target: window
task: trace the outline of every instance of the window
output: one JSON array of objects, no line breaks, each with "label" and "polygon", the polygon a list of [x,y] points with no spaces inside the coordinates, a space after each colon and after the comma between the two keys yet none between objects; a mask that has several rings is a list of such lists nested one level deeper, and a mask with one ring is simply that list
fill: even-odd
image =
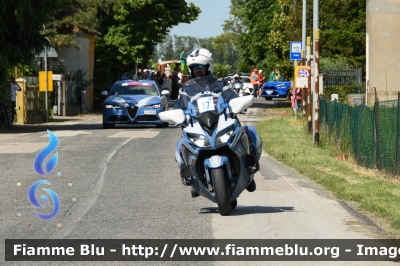
[{"label": "window", "polygon": [[159,93],[157,89],[154,85],[127,85],[123,86],[122,84],[117,84],[113,89],[111,93],[111,95],[142,95],[157,96],[160,94]]}]

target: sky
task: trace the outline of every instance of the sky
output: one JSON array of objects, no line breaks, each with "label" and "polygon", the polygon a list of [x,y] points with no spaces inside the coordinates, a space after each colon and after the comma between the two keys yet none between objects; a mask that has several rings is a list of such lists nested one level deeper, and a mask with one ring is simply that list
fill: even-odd
[{"label": "sky", "polygon": [[191,36],[199,38],[204,38],[215,37],[223,33],[223,29],[222,25],[224,21],[229,19],[229,8],[231,4],[231,0],[185,0],[189,3],[192,2],[201,9],[201,13],[199,14],[198,19],[190,24],[182,23],[177,26],[173,27],[170,32],[171,36],[175,35],[182,36]]}]

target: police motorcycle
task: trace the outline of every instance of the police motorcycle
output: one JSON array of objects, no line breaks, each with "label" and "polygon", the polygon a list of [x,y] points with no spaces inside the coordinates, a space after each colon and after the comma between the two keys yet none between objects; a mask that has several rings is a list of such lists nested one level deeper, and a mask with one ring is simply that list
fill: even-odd
[{"label": "police motorcycle", "polygon": [[232,85],[231,85],[233,90],[240,96],[243,96],[243,91],[242,93],[243,85],[242,83],[232,83]]},{"label": "police motorcycle", "polygon": [[239,80],[239,77],[236,73],[231,81],[231,83],[232,89],[237,93],[239,97],[250,95],[252,94],[252,92],[249,88],[249,87],[244,88],[244,87],[243,83],[239,82],[235,82],[235,78],[238,78]]},{"label": "police motorcycle", "polygon": [[[192,185],[192,197],[202,196],[217,204],[221,216],[230,215],[232,210],[237,206],[237,197],[246,189],[250,192],[255,191],[254,173],[259,170],[259,161],[262,150],[262,142],[255,128],[251,126],[242,127],[236,115],[253,104],[253,95],[234,98],[226,103],[221,94],[222,88],[217,82],[203,86],[199,83],[193,83],[194,96],[181,98],[187,108],[164,111],[159,114],[162,121],[172,121],[181,125],[183,136],[177,143],[175,154],[175,159],[180,169],[181,178],[185,185]],[[213,77],[203,77],[195,79],[211,80]]]}]

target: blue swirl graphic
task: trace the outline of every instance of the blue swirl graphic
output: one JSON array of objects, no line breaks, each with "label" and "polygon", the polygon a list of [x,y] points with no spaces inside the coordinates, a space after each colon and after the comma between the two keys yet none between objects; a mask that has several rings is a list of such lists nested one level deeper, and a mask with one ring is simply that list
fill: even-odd
[{"label": "blue swirl graphic", "polygon": [[55,153],[54,156],[49,159],[46,163],[45,167],[45,171],[44,172],[43,165],[43,164],[45,160],[51,153],[55,151],[58,146],[59,142],[58,138],[54,135],[51,131],[47,130],[49,137],[49,142],[47,146],[38,152],[38,153],[35,158],[34,163],[34,168],[35,172],[42,176],[45,176],[49,174],[53,171],[57,164],[58,160],[58,152]]},{"label": "blue swirl graphic", "polygon": [[[38,212],[34,211],[36,215],[43,220],[49,220],[56,216],[58,213],[60,209],[60,203],[59,199],[57,195],[54,191],[51,190],[46,188],[42,188],[42,190],[46,191],[50,196],[52,200],[54,205],[53,207],[53,211],[49,214],[42,214]],[[40,180],[36,182],[30,187],[30,188],[28,192],[28,198],[32,205],[36,207],[36,208],[43,209],[43,207],[37,199],[36,196],[36,192],[39,186],[43,184],[50,185],[52,185],[46,180]],[[47,205],[49,202],[48,198],[44,195],[42,195],[41,198]]]}]

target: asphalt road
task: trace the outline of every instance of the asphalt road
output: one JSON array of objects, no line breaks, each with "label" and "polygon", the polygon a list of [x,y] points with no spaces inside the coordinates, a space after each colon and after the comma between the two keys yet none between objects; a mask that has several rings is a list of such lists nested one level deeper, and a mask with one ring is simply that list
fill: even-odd
[{"label": "asphalt road", "polygon": [[[175,144],[181,133],[181,129],[170,126],[164,129],[158,129],[152,126],[123,126],[112,129],[102,130],[101,117],[93,117],[93,119],[47,126],[59,138],[58,163],[54,171],[46,177],[42,177],[33,170],[33,163],[37,152],[47,145],[49,137],[43,127],[34,127],[31,132],[0,134],[0,191],[0,236],[2,240],[0,250],[0,265],[131,265],[133,262],[4,262],[4,239],[196,239],[363,239],[380,237],[385,233],[366,217],[357,213],[346,204],[336,200],[321,188],[308,179],[264,153],[260,161],[261,169],[255,176],[258,189],[252,193],[244,191],[238,200],[238,206],[230,216],[220,216],[216,205],[204,198],[190,198],[190,188],[181,184],[178,168],[174,160]],[[45,178],[51,183],[48,187],[58,194],[61,205],[59,215],[48,221],[43,221],[34,214],[34,208],[26,195],[32,183]],[[271,107],[272,102],[267,102],[263,99],[256,99],[255,103],[245,116],[239,118],[246,124],[255,125],[260,119],[261,108]],[[190,262],[150,263],[142,262],[141,264],[163,264],[180,265],[193,264],[210,265],[215,264],[244,265],[244,262]],[[302,265],[318,265],[322,264],[347,265],[348,262],[315,262],[302,262]],[[384,265],[384,262],[352,262],[351,265]],[[281,265],[300,264],[295,262],[272,262]],[[41,212],[51,211],[52,207],[45,207]],[[269,262],[255,262],[251,264],[266,264]]]}]

